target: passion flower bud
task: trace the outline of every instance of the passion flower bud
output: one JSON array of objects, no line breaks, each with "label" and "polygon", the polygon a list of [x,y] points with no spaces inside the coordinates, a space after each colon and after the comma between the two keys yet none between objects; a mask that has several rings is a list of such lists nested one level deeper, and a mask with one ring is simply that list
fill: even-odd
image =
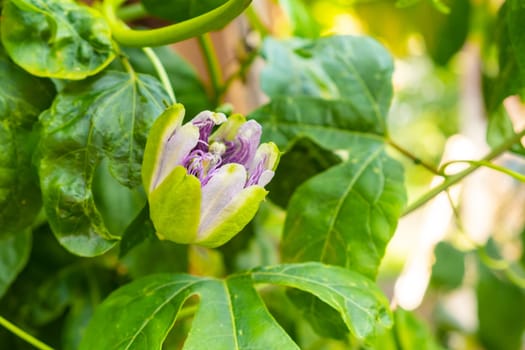
[{"label": "passion flower bud", "polygon": [[[246,121],[242,115],[234,115],[227,119],[224,114],[205,111],[200,113],[189,122],[182,125],[185,111],[182,105],[176,104],[165,111],[155,122],[150,132],[146,146],[142,171],[143,182],[148,195],[151,217],[159,238],[173,241],[179,243],[196,244],[208,247],[216,247],[225,243],[240,231],[254,216],[267,192],[264,187],[272,178],[279,159],[279,151],[276,145],[272,142],[260,144],[261,127],[255,120]],[[213,128],[218,125],[218,129],[212,134]]]}]

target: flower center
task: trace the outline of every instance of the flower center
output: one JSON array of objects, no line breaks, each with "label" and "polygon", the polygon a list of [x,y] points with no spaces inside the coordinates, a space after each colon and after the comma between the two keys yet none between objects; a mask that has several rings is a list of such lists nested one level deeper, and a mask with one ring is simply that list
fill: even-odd
[{"label": "flower center", "polygon": [[[207,183],[212,175],[223,164],[223,160],[222,156],[226,150],[226,146],[220,142],[215,142],[208,146],[207,142],[199,143],[195,148],[187,157],[183,165],[187,169],[189,174],[196,176],[201,182],[203,186]],[[203,150],[202,148],[209,150],[207,151]]]}]

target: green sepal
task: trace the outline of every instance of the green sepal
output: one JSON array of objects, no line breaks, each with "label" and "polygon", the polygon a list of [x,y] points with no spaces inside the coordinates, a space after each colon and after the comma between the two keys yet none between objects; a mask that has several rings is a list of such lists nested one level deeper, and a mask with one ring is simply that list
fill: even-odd
[{"label": "green sepal", "polygon": [[188,175],[186,169],[181,166],[176,166],[163,182],[151,192],[149,197],[150,209],[150,215],[159,239],[168,240],[178,243],[185,244],[194,243],[196,237],[200,219],[201,197],[201,185],[199,180],[193,175]]},{"label": "green sepal", "polygon": [[232,200],[221,212],[222,219],[220,223],[207,231],[199,234],[203,238],[194,243],[207,247],[214,248],[223,245],[237,234],[252,220],[259,208],[260,204],[265,198],[268,192],[263,187],[254,185],[244,189],[232,199]]},{"label": "green sepal", "polygon": [[151,192],[150,186],[153,178],[158,172],[164,149],[164,146],[167,140],[181,124],[185,114],[185,110],[183,104],[176,104],[169,107],[157,118],[149,132],[148,138],[145,149],[142,168],[142,176],[144,187],[148,192]]}]

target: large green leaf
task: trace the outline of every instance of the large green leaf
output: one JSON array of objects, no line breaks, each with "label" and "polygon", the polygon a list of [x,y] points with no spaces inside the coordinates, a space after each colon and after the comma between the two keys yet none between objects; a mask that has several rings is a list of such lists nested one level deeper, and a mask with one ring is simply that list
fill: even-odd
[{"label": "large green leaf", "polygon": [[381,146],[369,152],[353,153],[350,160],[340,165],[335,166],[309,180],[299,187],[291,199],[286,220],[282,245],[283,258],[287,261],[317,261],[347,267],[374,278],[388,242],[393,233],[405,202],[402,167],[396,162],[388,157]]},{"label": "large green leaf", "polygon": [[9,286],[24,267],[28,259],[31,247],[31,232],[27,229],[25,232],[0,236],[0,298],[3,296]]},{"label": "large green leaf", "polygon": [[142,0],[142,3],[149,13],[153,14],[162,18],[178,22],[190,19],[203,14],[227,2],[229,0],[150,0]]},{"label": "large green leaf", "polygon": [[58,95],[51,108],[41,115],[42,131],[41,149],[42,155],[39,170],[46,212],[53,230],[62,245],[76,254],[90,256],[100,254],[112,247],[121,232],[110,232],[107,227],[94,201],[92,185],[95,172],[103,159],[107,159],[109,170],[113,177],[121,184],[131,188],[141,184],[140,173],[143,151],[150,126],[163,109],[162,101],[167,101],[168,97],[156,79],[144,75],[109,71],[86,81],[69,83]]},{"label": "large green leaf", "polygon": [[111,294],[95,312],[79,349],[159,349],[186,300],[198,294],[200,302],[190,331],[183,349],[298,349],[298,347],[272,317],[254,288],[253,283],[269,283],[297,288],[313,294],[337,310],[346,324],[357,338],[365,339],[391,324],[388,302],[374,283],[358,274],[341,268],[314,263],[285,265],[256,269],[249,272],[230,276],[224,280],[183,275],[153,275],[135,281]]},{"label": "large green leaf", "polygon": [[353,114],[367,119],[368,123],[374,125],[374,130],[384,132],[386,128],[385,123],[387,113],[392,95],[391,75],[393,68],[392,59],[386,50],[378,43],[372,39],[364,37],[342,36],[333,36],[312,40],[303,40],[279,41],[272,39],[267,39],[264,44],[263,53],[268,62],[267,68],[263,71],[261,79],[262,88],[272,99],[281,96],[291,97],[308,96],[321,98],[338,105],[343,101],[348,110],[347,115]]},{"label": "large green leaf", "polygon": [[[341,36],[310,40],[296,40],[282,43],[270,39],[265,43],[264,52],[269,64],[262,76],[263,89],[271,98],[271,102],[251,115],[262,123],[264,132],[263,138],[276,142],[281,149],[288,150],[299,138],[308,138],[326,150],[334,152],[343,159],[343,163],[333,166],[304,182],[296,189],[289,202],[281,249],[283,260],[291,262],[318,261],[350,268],[374,279],[388,241],[392,235],[406,200],[402,167],[385,153],[386,116],[392,94],[391,75],[393,67],[390,56],[377,42],[366,38]],[[340,338],[346,337],[344,325],[333,311],[317,299],[303,292],[292,292],[292,299],[301,308],[316,331],[325,336]],[[297,171],[301,171],[303,162],[310,161],[305,157],[294,161]]]},{"label": "large green leaf", "polygon": [[49,81],[33,77],[11,62],[4,52],[0,49],[0,78],[2,82],[0,86],[0,235],[24,231],[33,221],[41,206],[40,192],[36,172],[31,165],[31,159],[36,141],[36,135],[32,131],[33,125],[41,111],[49,106],[55,93],[53,86]]},{"label": "large green leaf", "polygon": [[[341,159],[333,153],[318,146],[308,138],[301,138],[294,143],[292,148],[281,157],[279,164],[274,177],[268,186],[270,199],[281,207],[286,208],[293,193],[297,188],[301,184],[309,178],[326,169],[341,162]],[[297,164],[303,165],[299,168]]]},{"label": "large green leaf", "polygon": [[10,56],[15,62],[33,75],[66,79],[81,79],[99,72],[113,60],[115,52],[111,38],[109,27],[101,15],[95,9],[79,4],[72,0],[10,0],[4,2],[2,15],[1,28],[2,40]]},{"label": "large green leaf", "polygon": [[266,41],[264,52],[270,62],[262,78],[263,87],[272,98],[270,103],[251,115],[263,124],[264,138],[272,140],[282,149],[287,149],[297,138],[307,137],[329,151],[345,150],[344,162],[305,182],[296,190],[289,204],[282,246],[284,260],[295,262],[313,260],[350,267],[373,278],[406,200],[401,166],[385,154],[386,115],[392,93],[391,79],[392,63],[389,54],[373,40],[359,37],[338,36],[314,40],[281,43],[273,40]]}]

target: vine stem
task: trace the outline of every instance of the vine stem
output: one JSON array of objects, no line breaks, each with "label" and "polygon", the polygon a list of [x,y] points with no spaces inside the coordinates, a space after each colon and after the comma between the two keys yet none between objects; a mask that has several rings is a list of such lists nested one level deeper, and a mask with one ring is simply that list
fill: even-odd
[{"label": "vine stem", "polygon": [[13,324],[4,318],[5,317],[0,316],[0,325],[4,327],[9,331],[33,346],[38,349],[43,350],[54,350],[53,348],[47,345]]},{"label": "vine stem", "polygon": [[423,161],[419,158],[414,155],[410,152],[399,145],[392,140],[391,139],[387,139],[388,144],[406,157],[412,160],[416,165],[420,165],[429,171],[436,175],[440,175],[441,176],[442,174],[438,169],[431,165]]},{"label": "vine stem", "polygon": [[159,59],[157,55],[155,54],[154,50],[149,47],[144,47],[142,49],[154,67],[159,78],[161,82],[169,96],[172,104],[176,103],[176,98],[167,73],[162,63]]},{"label": "vine stem", "polygon": [[210,79],[213,91],[213,102],[218,106],[220,96],[222,89],[222,75],[220,65],[209,33],[207,33],[198,37],[198,41],[206,64],[207,69]]},{"label": "vine stem", "polygon": [[475,162],[466,169],[456,174],[448,176],[441,184],[431,189],[414,202],[407,207],[403,214],[403,216],[408,214],[414,211],[429,201],[440,193],[458,182],[482,166],[483,162],[492,160],[506,151],[523,137],[525,136],[525,128],[512,137],[508,139],[498,146],[494,148],[491,152],[481,159],[481,162]]},{"label": "vine stem", "polygon": [[104,0],[101,7],[103,13],[111,29],[113,38],[123,45],[133,47],[146,47],[167,45],[197,36],[222,27],[242,13],[252,0],[229,0],[220,6],[210,11],[196,17],[181,22],[156,29],[144,30],[134,30],[130,28],[117,16],[116,12],[125,0]]}]

